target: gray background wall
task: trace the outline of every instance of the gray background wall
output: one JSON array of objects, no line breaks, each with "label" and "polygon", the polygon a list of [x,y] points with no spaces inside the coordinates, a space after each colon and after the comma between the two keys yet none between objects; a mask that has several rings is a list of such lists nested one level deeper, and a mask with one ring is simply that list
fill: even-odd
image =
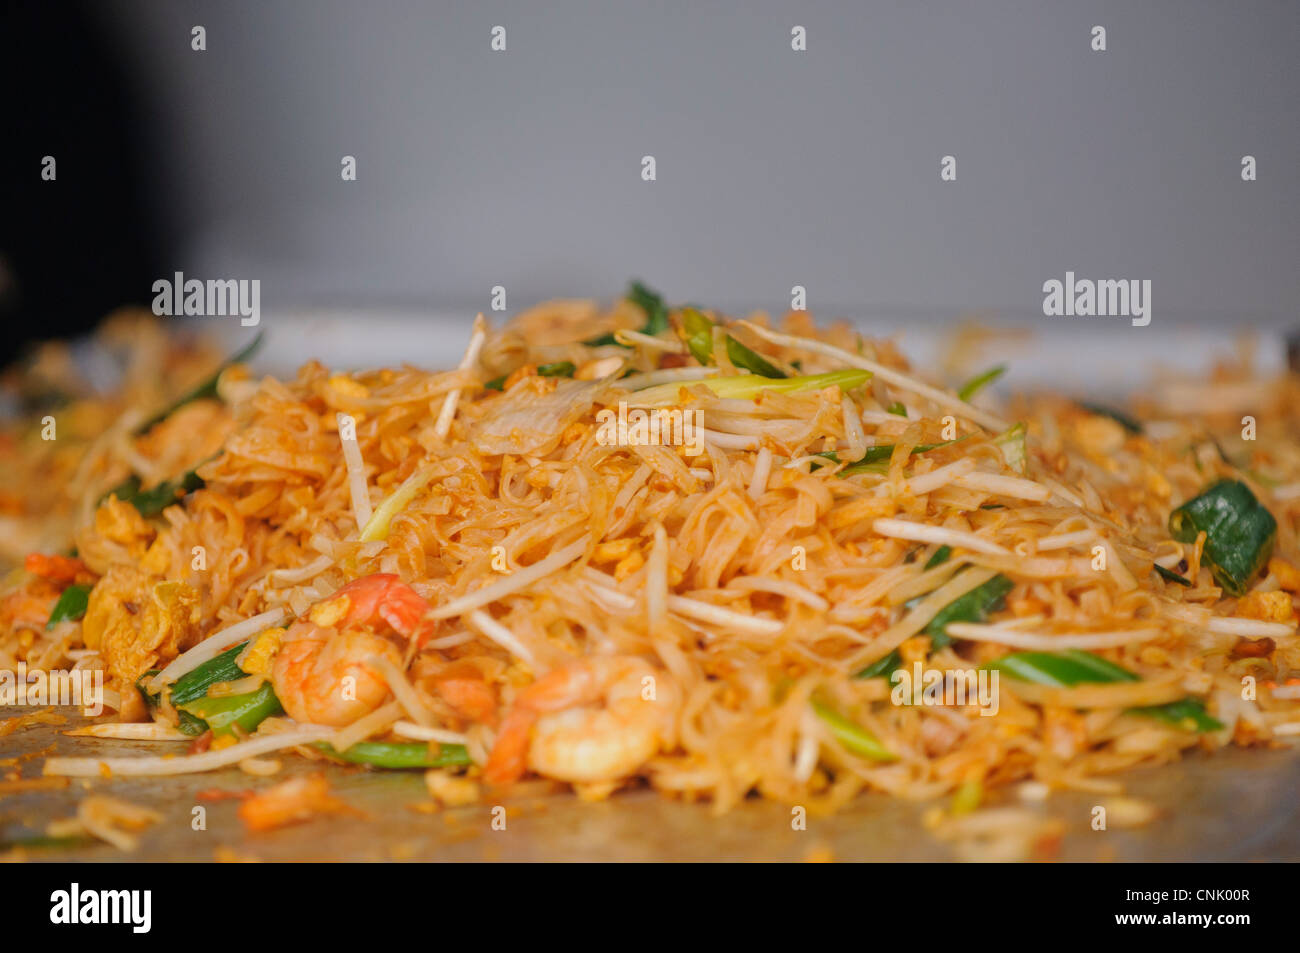
[{"label": "gray background wall", "polygon": [[[642,277],[678,300],[781,309],[795,283],[807,286],[813,311],[943,318],[974,309],[1032,316],[1040,312],[1043,282],[1071,268],[1081,276],[1151,278],[1155,325],[1177,321],[1288,322],[1300,297],[1300,2],[790,2],[600,3],[577,0],[472,3],[113,1],[103,11],[149,94],[158,133],[152,174],[175,219],[175,265],[200,276],[261,277],[264,309],[349,303],[484,309],[493,284],[509,288],[511,309],[553,295],[614,295],[631,275]],[[498,23],[507,28],[508,51],[491,53],[489,30]],[[940,156],[957,156],[957,182],[939,181]],[[1092,25],[1108,28],[1108,52],[1089,50]],[[358,157],[358,182],[340,181],[343,154]],[[1257,156],[1259,181],[1240,181],[1243,154]],[[794,23],[808,28],[808,52],[789,49]],[[207,52],[191,52],[189,28],[207,27]],[[658,181],[640,180],[641,155],[656,156]]]}]

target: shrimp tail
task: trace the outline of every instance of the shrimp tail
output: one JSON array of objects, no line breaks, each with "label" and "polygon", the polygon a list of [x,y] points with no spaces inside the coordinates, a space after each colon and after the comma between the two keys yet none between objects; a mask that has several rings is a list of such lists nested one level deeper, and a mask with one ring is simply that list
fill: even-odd
[{"label": "shrimp tail", "polygon": [[484,779],[492,785],[505,785],[513,783],[523,776],[527,767],[527,756],[532,730],[539,715],[529,708],[517,706],[508,713],[503,720],[501,728],[484,769]]}]

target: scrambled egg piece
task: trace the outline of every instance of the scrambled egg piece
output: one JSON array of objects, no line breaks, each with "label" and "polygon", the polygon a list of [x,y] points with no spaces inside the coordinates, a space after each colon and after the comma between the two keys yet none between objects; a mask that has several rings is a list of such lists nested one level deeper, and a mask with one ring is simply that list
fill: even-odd
[{"label": "scrambled egg piece", "polygon": [[286,629],[274,627],[264,631],[255,638],[239,659],[239,667],[248,675],[262,675],[269,678],[273,661],[281,646]]},{"label": "scrambled egg piece", "polygon": [[333,627],[347,615],[351,607],[350,600],[346,594],[315,604],[309,612],[309,620],[320,627]]},{"label": "scrambled egg piece", "polygon": [[[109,679],[123,694],[124,705],[137,708],[132,701],[139,698],[129,687],[144,671],[164,665],[199,638],[200,600],[197,590],[182,582],[157,582],[140,570],[126,566],[112,566],[91,592],[83,622],[83,637],[86,647],[100,649]],[[140,713],[127,710],[124,715]]]},{"label": "scrambled egg piece", "polygon": [[134,505],[122,501],[113,496],[104,502],[95,512],[94,525],[97,533],[110,541],[128,547],[135,556],[137,548],[142,555],[147,544],[155,535],[154,531],[144,519]]},{"label": "scrambled egg piece", "polygon": [[1300,570],[1285,560],[1275,556],[1268,562],[1268,572],[1276,577],[1281,588],[1289,592],[1295,592],[1300,591]]},{"label": "scrambled egg piece", "polygon": [[78,531],[75,540],[80,556],[92,571],[102,574],[112,565],[121,563],[138,564],[145,556],[156,535],[155,531],[132,505],[111,496],[96,509],[92,523]]},{"label": "scrambled egg piece", "polygon": [[1250,592],[1238,602],[1237,613],[1245,617],[1266,621],[1288,623],[1294,620],[1292,596],[1286,591],[1279,590],[1271,592]]},{"label": "scrambled egg piece", "polygon": [[1123,427],[1111,418],[1090,414],[1077,420],[1074,424],[1074,436],[1078,443],[1087,451],[1098,456],[1109,456],[1123,447],[1126,437]]}]

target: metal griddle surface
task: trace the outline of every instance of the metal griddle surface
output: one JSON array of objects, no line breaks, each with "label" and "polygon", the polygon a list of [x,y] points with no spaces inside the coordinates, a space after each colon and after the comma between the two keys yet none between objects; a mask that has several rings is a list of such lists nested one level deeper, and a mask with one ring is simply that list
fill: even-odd
[{"label": "metal griddle surface", "polygon": [[[808,816],[806,831],[792,830],[790,806],[752,799],[717,817],[707,804],[668,800],[648,790],[625,791],[603,802],[585,803],[568,793],[516,799],[423,813],[410,806],[429,802],[420,772],[378,772],[311,762],[286,753],[282,772],[273,779],[254,778],[235,769],[169,778],[73,779],[67,788],[0,796],[0,840],[42,832],[49,820],[71,816],[86,793],[104,793],[157,809],[165,819],[144,833],[139,850],[127,855],[107,845],[26,852],[29,860],[124,861],[210,861],[228,850],[240,858],[273,861],[798,861],[821,855],[843,861],[938,861],[958,859],[952,847],[923,827],[922,816],[929,805],[867,794],[833,817]],[[1126,794],[1151,800],[1162,810],[1159,818],[1143,828],[1097,832],[1090,827],[1091,808],[1102,800],[1094,794],[1056,793],[1036,809],[1065,822],[1065,837],[1053,859],[1076,861],[1292,861],[1300,859],[1300,827],[1295,792],[1300,781],[1300,760],[1292,750],[1230,750],[1211,756],[1194,754],[1175,764],[1124,775]],[[335,792],[365,816],[329,816],[264,834],[249,835],[236,816],[237,801],[199,801],[195,794],[211,788],[263,788],[290,775],[324,769]],[[62,732],[82,721],[74,714],[64,726],[39,725],[0,739],[0,758],[54,746],[58,754],[102,756],[177,752],[178,745],[65,737]],[[491,810],[497,802],[506,807],[506,830],[493,830]],[[206,831],[192,829],[193,807],[206,807]],[[22,762],[23,776],[39,776],[40,757]],[[999,800],[1019,805],[1008,793]]]}]

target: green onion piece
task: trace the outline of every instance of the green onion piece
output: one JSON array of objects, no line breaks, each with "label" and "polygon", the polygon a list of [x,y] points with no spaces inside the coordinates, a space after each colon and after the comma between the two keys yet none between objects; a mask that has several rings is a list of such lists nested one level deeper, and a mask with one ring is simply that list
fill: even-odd
[{"label": "green onion piece", "polygon": [[[690,386],[704,385],[718,397],[736,399],[752,399],[766,389],[787,394],[815,392],[831,386],[837,386],[846,391],[862,385],[871,377],[871,372],[853,369],[782,379],[772,379],[753,374],[709,378],[688,382]],[[633,398],[637,405],[669,404],[675,402],[684,384],[675,382],[651,387],[635,392]]]},{"label": "green onion piece", "polygon": [[270,682],[265,682],[255,691],[230,696],[216,697],[206,696],[189,702],[176,708],[204,722],[215,736],[234,733],[233,726],[237,726],[246,734],[253,732],[265,718],[280,714],[283,710]]},{"label": "green onion piece", "polygon": [[[159,706],[159,695],[148,690],[147,683],[161,670],[153,669],[143,673],[135,682],[135,686],[150,712],[156,711]],[[206,723],[183,710],[178,710],[178,728],[182,733],[192,737],[201,735],[209,729]]]},{"label": "green onion piece", "polygon": [[969,401],[980,391],[1003,375],[1007,369],[1005,365],[998,365],[972,378],[959,389],[958,396],[965,401]]},{"label": "green onion piece", "polygon": [[374,510],[372,517],[359,534],[360,541],[365,542],[385,539],[388,535],[391,523],[394,517],[410,504],[427,483],[433,478],[437,471],[435,466],[430,465],[414,472]]},{"label": "green onion piece", "polygon": [[355,744],[340,753],[326,742],[316,742],[310,746],[346,762],[393,769],[422,768],[461,766],[471,764],[468,753],[464,745],[444,744],[438,746],[436,755],[430,755],[430,745],[425,743],[392,743],[363,741]]},{"label": "green onion piece", "polygon": [[208,724],[204,721],[183,710],[178,710],[178,729],[184,734],[194,737],[200,736],[209,730]]},{"label": "green onion piece", "polygon": [[172,685],[170,698],[173,705],[179,707],[205,697],[210,686],[217,683],[239,680],[247,674],[238,667],[235,660],[248,643],[241,643],[203,663],[183,675]]},{"label": "green onion piece", "polygon": [[53,608],[46,625],[46,631],[50,630],[63,621],[75,621],[81,619],[85,614],[87,607],[89,595],[93,587],[89,585],[79,584],[72,585],[65,589]]},{"label": "green onion piece", "polygon": [[177,480],[165,480],[149,490],[142,490],[140,477],[134,474],[106,493],[102,499],[106,499],[110,495],[134,506],[143,517],[156,516],[169,506],[177,503],[180,497],[204,487],[205,483],[197,474],[196,470],[190,470]]},{"label": "green onion piece", "polygon": [[214,399],[218,397],[217,385],[221,374],[232,366],[247,361],[259,347],[263,338],[263,332],[259,332],[253,341],[240,350],[221,365],[210,377],[162,411],[135,428],[134,435],[138,436],[143,434],[185,405],[201,399]]},{"label": "green onion piece", "polygon": [[885,677],[887,679],[901,666],[901,655],[896,648],[885,656],[855,674],[855,678]]},{"label": "green onion piece", "polygon": [[[894,445],[878,445],[867,449],[861,458],[845,467],[838,475],[842,478],[868,472],[882,474],[888,473],[888,464],[894,450]],[[911,454],[923,453],[962,441],[967,437],[963,436],[953,440],[930,444],[915,445],[912,449]]]},{"label": "green onion piece", "polygon": [[577,368],[572,361],[564,361],[559,362],[539,365],[537,369],[538,375],[542,377],[561,377],[572,378]]},{"label": "green onion piece", "polygon": [[684,339],[691,354],[701,365],[709,365],[713,364],[712,349],[712,332],[713,322],[696,309],[688,307],[682,310],[682,327]]},{"label": "green onion piece", "polygon": [[1164,580],[1189,588],[1194,585],[1190,580],[1183,576],[1158,564],[1153,564],[1154,569]]},{"label": "green onion piece", "polygon": [[633,280],[625,297],[639,306],[647,314],[647,319],[639,332],[651,336],[656,336],[669,328],[668,311],[661,296],[638,281]]},{"label": "green onion piece", "polygon": [[947,625],[956,622],[963,623],[967,622],[982,623],[987,619],[988,615],[1003,608],[1006,596],[1014,586],[1014,581],[1000,574],[954,600],[938,612],[922,631],[930,635],[932,648],[941,649],[952,643],[952,637],[947,634]]},{"label": "green onion piece", "polygon": [[896,401],[887,408],[887,412],[894,415],[905,417],[907,416],[907,411],[905,405],[900,402]]},{"label": "green onion piece", "polygon": [[88,847],[101,842],[88,835],[77,834],[61,836],[39,835],[22,836],[0,840],[0,852],[4,852],[17,849],[72,849],[82,847]]},{"label": "green onion piece", "polygon": [[1143,434],[1143,427],[1136,419],[1116,409],[1103,405],[1089,402],[1079,401],[1078,406],[1092,414],[1109,418],[1120,424],[1129,434],[1138,435]]},{"label": "green onion piece", "polygon": [[981,781],[973,779],[962,783],[954,794],[951,803],[951,814],[958,816],[970,813],[978,808],[983,796],[983,785]]},{"label": "green onion piece", "polygon": [[[1065,650],[1060,652],[1024,652],[1014,653],[984,665],[984,669],[998,671],[1016,679],[1054,687],[1069,687],[1084,683],[1108,683],[1141,681],[1140,676],[1092,653],[1079,650]],[[1192,697],[1161,705],[1131,709],[1132,713],[1155,718],[1180,728],[1201,732],[1221,730],[1224,726],[1207,713],[1202,702]]]},{"label": "green onion piece", "polygon": [[[669,328],[668,311],[661,296],[637,281],[632,281],[626,294],[625,298],[640,307],[646,314],[646,320],[639,330],[643,334],[654,336],[658,335]],[[609,332],[583,342],[585,345],[593,347],[614,345],[622,347],[629,347],[616,339],[614,332]]]},{"label": "green onion piece", "polygon": [[1058,652],[1029,651],[1014,653],[988,663],[983,668],[995,670],[1010,677],[1052,687],[1069,687],[1082,683],[1137,681],[1140,677],[1092,653],[1072,649]]},{"label": "green onion piece", "polygon": [[1202,702],[1197,699],[1188,698],[1158,706],[1151,706],[1135,709],[1135,712],[1153,717],[1179,728],[1200,733],[1218,731],[1226,726],[1208,714]]},{"label": "green onion piece", "polygon": [[1230,595],[1243,596],[1251,581],[1267,563],[1275,544],[1277,524],[1270,512],[1260,504],[1248,487],[1240,481],[1220,480],[1171,513],[1168,525],[1173,538],[1182,542],[1193,542],[1201,531],[1207,533],[1204,554],[1215,579]]},{"label": "green onion piece", "polygon": [[[696,309],[687,307],[682,310],[683,329],[689,350],[699,363],[706,366],[713,364],[713,322]],[[730,335],[726,334],[726,345],[728,357],[734,366],[760,376],[770,378],[783,378],[787,376],[760,355]]]},{"label": "green onion piece", "polygon": [[832,734],[841,745],[850,752],[869,759],[883,762],[896,760],[896,756],[891,752],[870,732],[840,714],[829,706],[814,699],[811,703],[815,713],[830,729]]},{"label": "green onion piece", "polygon": [[[557,377],[572,378],[576,371],[576,367],[572,361],[562,361],[553,363],[538,365],[537,374],[542,377]],[[484,383],[484,389],[503,391],[505,383],[509,375],[503,375]]]},{"label": "green onion piece", "polygon": [[750,371],[754,374],[768,378],[786,378],[785,374],[760,355],[739,341],[728,333],[726,340],[726,345],[728,356],[733,365],[738,368]]},{"label": "green onion piece", "polygon": [[951,555],[951,546],[944,544],[939,547],[927,561],[924,567],[926,571],[947,562]]},{"label": "green onion piece", "polygon": [[1008,467],[1023,475],[1025,473],[1027,456],[1026,447],[1026,427],[1024,423],[1016,423],[1002,434],[995,437],[992,441],[1001,451]]}]

